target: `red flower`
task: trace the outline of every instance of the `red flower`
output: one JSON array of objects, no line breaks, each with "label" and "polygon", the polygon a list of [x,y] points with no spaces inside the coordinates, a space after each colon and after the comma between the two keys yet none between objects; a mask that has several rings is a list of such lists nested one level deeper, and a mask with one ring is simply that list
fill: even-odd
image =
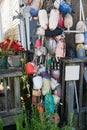
[{"label": "red flower", "polygon": [[9,50],[18,51],[25,51],[25,50],[21,44],[21,41],[15,40],[11,41],[11,40],[7,38],[5,41],[6,42],[0,42],[0,49],[4,51],[11,51]]},{"label": "red flower", "polygon": [[8,43],[11,41],[8,37],[6,40],[7,44]]}]

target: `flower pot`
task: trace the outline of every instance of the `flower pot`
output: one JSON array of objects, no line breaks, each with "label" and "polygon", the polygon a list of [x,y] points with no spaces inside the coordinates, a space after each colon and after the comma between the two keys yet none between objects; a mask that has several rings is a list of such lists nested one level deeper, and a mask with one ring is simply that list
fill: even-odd
[{"label": "flower pot", "polygon": [[21,62],[20,58],[21,60],[21,55],[16,55],[12,56],[12,66],[15,67],[20,67],[21,66]]},{"label": "flower pot", "polygon": [[4,56],[0,57],[0,69],[7,69],[8,68],[7,64],[8,58],[8,56]]}]

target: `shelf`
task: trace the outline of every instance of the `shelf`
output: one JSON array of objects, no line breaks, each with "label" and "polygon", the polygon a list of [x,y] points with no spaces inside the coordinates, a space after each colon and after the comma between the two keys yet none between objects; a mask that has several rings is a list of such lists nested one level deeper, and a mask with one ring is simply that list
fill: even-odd
[{"label": "shelf", "polygon": [[87,57],[85,58],[61,58],[61,62],[66,63],[74,63],[72,62],[76,63],[83,62],[87,62]]},{"label": "shelf", "polygon": [[11,69],[6,69],[0,70],[0,77],[9,77],[20,76],[24,73],[22,73],[22,68],[9,68]]}]

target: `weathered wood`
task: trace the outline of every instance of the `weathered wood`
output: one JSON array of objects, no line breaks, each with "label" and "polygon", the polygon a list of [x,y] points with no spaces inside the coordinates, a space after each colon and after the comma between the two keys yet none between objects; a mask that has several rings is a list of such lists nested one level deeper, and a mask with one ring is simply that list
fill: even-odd
[{"label": "weathered wood", "polygon": [[[75,110],[74,106],[76,102],[75,101],[73,105],[74,98],[73,93],[73,88],[66,87],[68,86],[67,85],[65,79],[65,72],[64,72],[66,65],[74,65],[72,64],[76,65],[80,65],[80,77],[79,75],[80,79],[76,82],[78,83],[78,88],[77,86],[78,90],[78,95],[77,95],[79,103],[78,105],[79,105],[78,121],[76,122],[78,122],[78,126],[79,128],[82,127],[87,124],[86,121],[87,123],[87,116],[84,115],[84,113],[87,113],[87,109],[86,111],[87,107],[87,103],[83,104],[83,96],[84,96],[83,93],[83,86],[84,88],[83,81],[84,83],[83,79],[84,75],[84,71],[85,63],[87,64],[87,57],[85,58],[61,58],[60,61],[62,62],[60,62],[62,66],[61,69],[62,67],[62,75],[61,73],[62,83],[61,81],[62,85],[61,83],[62,89],[62,96],[63,100],[62,98],[62,103],[65,104],[63,109],[61,109],[62,113],[61,116],[62,114],[61,118],[63,118],[64,116],[64,120],[66,115],[66,120],[68,117],[68,122],[69,120],[69,116],[71,111],[74,110]],[[85,111],[83,113],[82,111],[83,105],[86,107]],[[67,108],[67,114],[65,113],[66,111]],[[67,97],[70,96],[70,98]],[[83,123],[84,121],[85,123],[85,124]],[[85,117],[85,121],[84,119]],[[66,107],[67,106],[69,107]]]},{"label": "weathered wood", "polygon": [[14,77],[14,83],[15,95],[15,108],[20,109],[20,84],[19,77]]},{"label": "weathered wood", "polygon": [[63,63],[62,70],[62,78],[61,76],[62,80],[61,83],[62,81],[62,94],[61,101],[63,104],[61,111],[61,119],[63,123],[65,116],[64,111],[65,113],[65,108],[64,110],[65,106],[65,97],[64,99],[65,95],[66,86],[64,81],[65,77],[65,68],[64,70],[65,66],[65,63]]},{"label": "weathered wood", "polygon": [[87,57],[83,58],[63,58],[59,59],[61,60],[61,62],[69,64],[70,63],[75,63],[75,64],[79,63],[83,62],[81,63],[87,62]]},{"label": "weathered wood", "polygon": [[20,97],[20,77],[23,73],[22,74],[22,69],[20,68],[11,68],[13,69],[0,70],[0,78],[3,79],[4,83],[4,96],[1,98],[4,98],[3,103],[5,107],[5,108],[1,110],[3,111],[0,111],[0,117],[1,117],[3,121],[3,125],[5,126],[15,124],[14,117],[16,113],[20,113],[21,112]]},{"label": "weathered wood", "polygon": [[[4,126],[14,125],[15,123],[15,114],[14,113],[12,114],[13,113],[10,114],[6,116],[6,115],[3,117],[2,118],[3,126],[6,127]],[[17,112],[16,110],[17,115],[18,114],[22,113],[20,112],[22,111]]]},{"label": "weathered wood", "polygon": [[8,111],[8,104],[7,91],[7,87],[6,78],[4,78],[4,86],[5,98],[5,111]]},{"label": "weathered wood", "polygon": [[21,76],[22,74],[22,69],[20,68],[14,68],[16,69],[13,68],[11,69],[6,69],[0,70],[0,77],[10,77]]},{"label": "weathered wood", "polygon": [[68,114],[67,112],[68,116],[68,120],[67,118],[69,124],[70,122],[70,116],[73,111],[74,105],[74,85],[73,81],[69,81],[69,83],[67,80],[66,87],[66,100],[67,106],[66,106],[68,109]]},{"label": "weathered wood", "polygon": [[[81,65],[80,74],[80,78],[79,91],[79,104],[80,108],[82,107],[83,95],[83,80],[84,68],[83,70],[84,66],[84,63],[82,61]],[[80,109],[79,117],[79,126],[81,126],[82,122],[81,117],[82,119],[82,114]]]},{"label": "weathered wood", "polygon": [[15,121],[14,118],[15,120],[14,115],[10,115],[12,116],[4,116],[6,117],[2,118],[3,126],[6,126],[13,125]]},{"label": "weathered wood", "polygon": [[[86,91],[86,125],[87,125],[87,91]],[[87,90],[87,89],[86,89]]]}]

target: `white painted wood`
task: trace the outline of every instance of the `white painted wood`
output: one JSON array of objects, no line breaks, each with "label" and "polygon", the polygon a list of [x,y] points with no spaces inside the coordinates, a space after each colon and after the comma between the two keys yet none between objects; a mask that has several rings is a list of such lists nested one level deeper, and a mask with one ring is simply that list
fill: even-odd
[{"label": "white painted wood", "polygon": [[3,36],[2,27],[2,23],[1,12],[1,8],[0,10],[0,42],[3,41]]},{"label": "white painted wood", "polygon": [[17,0],[4,0],[3,5],[2,3],[1,9],[2,23],[2,27],[5,39],[7,37],[8,37],[12,39],[18,39],[19,37],[19,30],[18,25],[20,21],[21,20],[17,19],[13,20],[13,16],[14,16],[18,15],[16,11],[20,12],[19,11],[19,1]]}]

